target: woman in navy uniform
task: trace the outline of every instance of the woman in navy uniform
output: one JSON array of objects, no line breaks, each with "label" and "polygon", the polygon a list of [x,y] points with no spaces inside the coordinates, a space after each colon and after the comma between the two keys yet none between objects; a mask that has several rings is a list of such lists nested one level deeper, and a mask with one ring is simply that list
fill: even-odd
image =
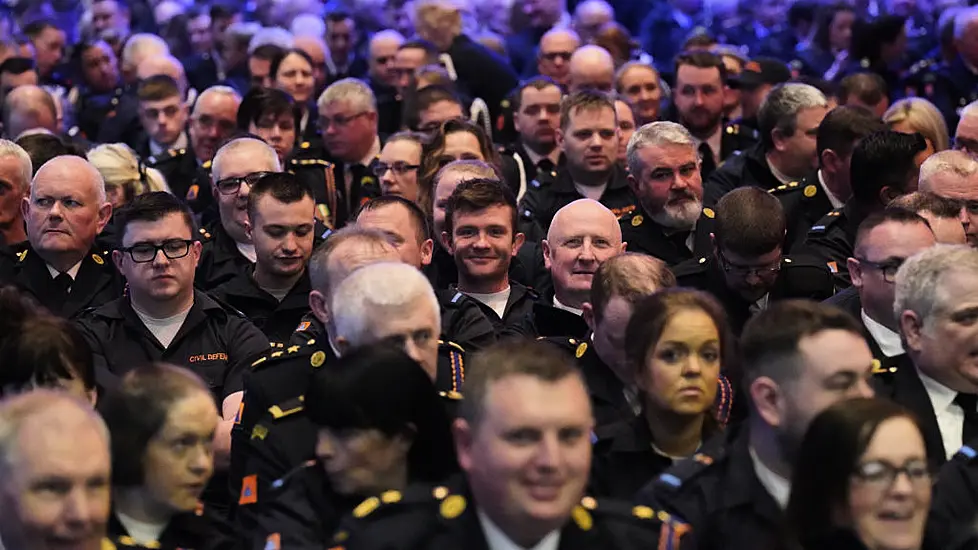
[{"label": "woman in navy uniform", "polygon": [[188,369],[158,364],[135,369],[128,373],[117,390],[110,392],[100,404],[100,410],[110,433],[113,470],[112,475],[112,510],[107,531],[108,538],[124,546],[140,546],[167,550],[181,548],[196,549],[239,548],[240,544],[230,526],[200,503],[199,499],[214,470],[214,437],[220,417],[210,391],[200,378]]},{"label": "woman in navy uniform", "polygon": [[[641,300],[635,307],[625,333],[625,352],[628,363],[635,373],[638,397],[642,404],[642,414],[622,423],[598,430],[591,476],[591,490],[595,495],[629,500],[645,485],[678,460],[697,454],[703,442],[722,429],[713,410],[720,386],[721,369],[731,369],[734,343],[722,309],[714,299],[705,293],[684,289],[666,289]],[[724,390],[729,401],[731,391]]]},{"label": "woman in navy uniform", "polygon": [[271,485],[282,492],[263,506],[256,518],[255,546],[262,546],[262,541],[292,548],[326,548],[341,518],[353,510],[364,498],[378,497],[387,501],[399,499],[410,483],[430,486],[440,483],[458,471],[450,427],[449,405],[454,406],[458,395],[440,397],[430,379],[419,365],[397,347],[373,346],[357,350],[339,359],[327,369],[317,371],[312,377],[303,405],[306,415],[318,429],[315,461],[304,464]]}]

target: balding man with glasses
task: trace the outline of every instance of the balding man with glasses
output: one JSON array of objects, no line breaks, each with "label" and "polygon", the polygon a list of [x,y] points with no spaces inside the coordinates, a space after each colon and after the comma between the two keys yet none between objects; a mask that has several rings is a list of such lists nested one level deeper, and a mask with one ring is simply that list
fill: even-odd
[{"label": "balding man with glasses", "polygon": [[[957,141],[959,150],[943,151],[933,155],[923,162],[920,168],[918,187],[920,191],[929,192],[940,197],[957,201],[961,209],[959,217],[962,221],[968,242],[973,247],[978,247],[978,161],[974,155],[978,154],[978,149],[973,153],[961,148],[962,141]],[[959,136],[962,129],[959,123]],[[962,123],[967,119],[963,115]]]},{"label": "balding man with glasses", "polygon": [[[229,459],[231,428],[242,398],[242,373],[270,346],[267,338],[242,314],[225,307],[194,287],[194,272],[201,255],[201,244],[194,240],[191,211],[178,199],[164,191],[139,195],[118,216],[122,247],[112,252],[112,261],[128,282],[128,294],[82,314],[78,326],[92,350],[98,385],[111,391],[128,370],[152,363],[164,362],[191,369],[206,382],[222,414],[222,423],[215,437],[215,449],[218,467]],[[227,499],[226,481],[216,475],[212,484]],[[222,504],[219,495],[209,499],[206,492],[203,499],[213,504]]]}]

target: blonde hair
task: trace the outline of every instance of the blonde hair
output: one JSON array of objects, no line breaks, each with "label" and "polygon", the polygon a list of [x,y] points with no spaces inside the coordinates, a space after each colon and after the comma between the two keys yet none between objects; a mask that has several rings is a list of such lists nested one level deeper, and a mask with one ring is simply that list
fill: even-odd
[{"label": "blonde hair", "polygon": [[99,172],[102,176],[106,189],[120,187],[131,189],[133,197],[149,192],[160,191],[171,192],[164,177],[158,170],[146,167],[140,163],[137,156],[127,145],[119,143],[100,145],[90,150],[86,155],[88,160]]},{"label": "blonde hair", "polygon": [[950,143],[948,129],[943,117],[936,107],[926,99],[915,97],[898,100],[885,112],[882,118],[885,123],[891,127],[896,124],[904,122],[910,126],[912,130],[921,134],[928,140],[937,152],[949,149]]},{"label": "blonde hair", "polygon": [[414,5],[413,22],[417,33],[420,37],[437,45],[443,50],[449,46],[452,40],[462,32],[462,26],[461,7],[458,2],[451,0],[417,0]]}]

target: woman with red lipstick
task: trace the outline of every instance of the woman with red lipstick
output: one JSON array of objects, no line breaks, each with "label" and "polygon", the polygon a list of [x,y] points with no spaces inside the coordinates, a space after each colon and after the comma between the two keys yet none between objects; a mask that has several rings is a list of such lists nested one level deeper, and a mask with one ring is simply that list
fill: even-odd
[{"label": "woman with red lipstick", "polygon": [[[837,403],[818,415],[809,426],[798,453],[792,479],[791,494],[786,513],[790,536],[785,547],[795,549],[815,549],[917,550],[921,548],[931,500],[933,476],[929,468],[924,440],[916,420],[901,406],[882,399],[860,398]],[[959,547],[940,544],[940,548]]]},{"label": "woman with red lipstick", "polygon": [[214,471],[214,438],[220,417],[211,392],[201,379],[189,370],[173,366],[160,364],[134,369],[124,376],[119,387],[100,400],[99,408],[111,435],[112,473],[112,511],[107,530],[108,538],[125,546],[140,546],[165,550],[180,548],[196,549],[238,548],[239,542],[230,526],[209,509],[205,511],[200,499]]},{"label": "woman with red lipstick", "polygon": [[630,499],[644,486],[676,461],[696,454],[703,442],[721,430],[714,413],[722,367],[729,368],[733,354],[733,340],[722,309],[713,298],[704,293],[687,289],[665,289],[645,298],[636,304],[625,333],[625,352],[627,360],[634,372],[635,399],[641,403],[641,413],[630,420],[599,430],[594,450],[590,490],[597,496]]}]

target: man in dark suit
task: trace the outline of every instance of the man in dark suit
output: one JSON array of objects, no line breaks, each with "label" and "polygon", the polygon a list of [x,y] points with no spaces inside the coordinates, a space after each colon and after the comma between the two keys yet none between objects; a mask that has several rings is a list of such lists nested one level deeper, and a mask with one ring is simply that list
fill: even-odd
[{"label": "man in dark suit", "polygon": [[978,371],[976,342],[978,338],[978,323],[971,322],[978,314],[978,282],[973,275],[978,268],[978,251],[962,245],[936,245],[908,259],[897,272],[894,309],[907,356],[898,366],[883,370],[876,378],[878,395],[887,397],[911,410],[920,423],[930,462],[935,466],[941,465],[965,443],[978,437]]},{"label": "man in dark suit", "polygon": [[329,74],[328,79],[330,83],[347,77],[360,78],[365,77],[368,71],[368,65],[366,60],[358,55],[356,48],[359,34],[354,20],[351,14],[343,11],[335,11],[326,15],[326,40],[330,55],[325,59]]},{"label": "man in dark suit", "polygon": [[29,198],[24,198],[24,209],[27,225],[28,242],[15,250],[17,257],[14,266],[0,266],[0,271],[10,278],[6,282],[17,286],[34,297],[42,305],[55,314],[70,318],[85,309],[102,305],[123,295],[123,283],[105,249],[96,245],[96,237],[109,221],[112,209],[106,198],[101,176],[95,167],[82,158],[74,156],[62,156],[50,161],[39,170],[31,185]]},{"label": "man in dark suit", "polygon": [[862,323],[868,344],[875,358],[883,368],[888,368],[904,357],[904,347],[899,334],[898,322],[893,313],[895,275],[900,266],[911,256],[936,244],[934,233],[924,219],[917,215],[901,209],[888,209],[866,219],[858,228],[853,255],[846,263],[854,285],[826,301],[846,310]]}]

